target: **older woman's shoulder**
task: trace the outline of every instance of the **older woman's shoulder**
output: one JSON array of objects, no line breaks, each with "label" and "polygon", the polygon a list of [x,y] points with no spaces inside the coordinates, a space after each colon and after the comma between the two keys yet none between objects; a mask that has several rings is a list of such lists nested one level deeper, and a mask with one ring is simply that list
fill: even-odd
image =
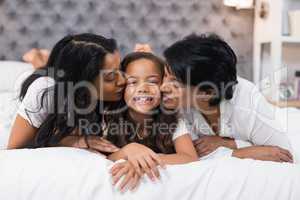
[{"label": "older woman's shoulder", "polygon": [[234,93],[232,100],[230,101],[232,104],[240,106],[246,108],[252,107],[260,101],[264,97],[256,85],[252,82],[248,80],[241,77],[238,77],[238,84],[235,86]]}]

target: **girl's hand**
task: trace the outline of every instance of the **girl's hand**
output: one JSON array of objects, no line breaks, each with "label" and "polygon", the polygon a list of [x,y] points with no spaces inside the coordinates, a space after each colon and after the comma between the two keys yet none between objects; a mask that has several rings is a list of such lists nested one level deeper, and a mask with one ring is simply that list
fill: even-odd
[{"label": "girl's hand", "polygon": [[149,148],[143,145],[136,143],[131,143],[127,145],[122,149],[122,150],[125,155],[127,159],[134,167],[139,176],[142,176],[144,172],[146,173],[149,178],[153,181],[154,181],[156,176],[159,180],[160,175],[157,167],[159,164],[162,168],[166,168],[164,164],[158,155]]},{"label": "girl's hand", "polygon": [[84,144],[85,144],[86,148],[90,149],[95,150],[101,153],[102,152],[113,153],[121,149],[119,149],[119,148],[114,145],[110,142],[103,138],[99,136],[98,136],[88,135],[90,136],[86,136],[86,138],[82,137],[81,140],[83,140]]},{"label": "girl's hand", "polygon": [[119,182],[122,177],[124,177],[118,187],[120,191],[124,192],[126,189],[127,188],[131,190],[134,190],[138,185],[141,177],[139,175],[136,171],[133,165],[128,161],[123,161],[125,162],[118,163],[113,166],[110,171],[113,181],[113,185],[115,185]]},{"label": "girl's hand", "polygon": [[243,148],[235,150],[234,149],[232,156],[240,158],[249,158],[257,160],[269,161],[278,162],[288,162],[293,163],[293,157],[291,153],[289,151],[279,147],[273,146],[252,146],[250,147]]}]

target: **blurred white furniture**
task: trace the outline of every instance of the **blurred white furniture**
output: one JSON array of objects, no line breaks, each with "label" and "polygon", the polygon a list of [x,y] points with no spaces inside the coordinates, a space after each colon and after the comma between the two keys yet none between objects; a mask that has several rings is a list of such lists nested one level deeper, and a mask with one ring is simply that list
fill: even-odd
[{"label": "blurred white furniture", "polygon": [[[273,100],[277,101],[279,97],[279,85],[283,77],[287,78],[288,71],[283,61],[284,57],[283,50],[290,47],[291,44],[300,44],[300,37],[295,37],[288,35],[288,21],[287,16],[288,10],[294,9],[295,2],[291,2],[294,0],[255,0],[255,13],[254,36],[254,57],[253,77],[254,81],[261,89],[265,91],[264,93]],[[263,77],[262,70],[268,68],[266,77]],[[262,58],[266,51],[270,51],[267,54],[267,61]],[[300,5],[299,0],[298,3]],[[299,52],[300,54],[300,47]]]},{"label": "blurred white furniture", "polygon": [[237,9],[246,9],[253,8],[254,4],[254,0],[223,0],[224,5],[231,7],[235,7]]}]

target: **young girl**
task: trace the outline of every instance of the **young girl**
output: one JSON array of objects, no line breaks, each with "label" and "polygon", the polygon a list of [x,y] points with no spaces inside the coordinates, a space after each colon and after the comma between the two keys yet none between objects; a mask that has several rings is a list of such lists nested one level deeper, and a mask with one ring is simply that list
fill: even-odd
[{"label": "young girl", "polygon": [[127,79],[127,85],[125,91],[124,98],[126,106],[123,112],[114,115],[110,121],[108,129],[107,138],[109,140],[121,149],[107,157],[112,160],[126,159],[127,162],[116,164],[111,171],[114,183],[117,183],[122,176],[126,175],[119,187],[123,190],[127,184],[132,188],[136,187],[139,177],[144,171],[154,181],[154,176],[159,177],[158,171],[156,167],[158,165],[164,166],[164,164],[180,164],[197,161],[197,154],[193,146],[192,140],[188,133],[182,132],[184,123],[180,120],[177,120],[176,114],[169,114],[164,112],[160,107],[161,100],[160,87],[164,73],[164,62],[157,57],[150,53],[142,52],[138,52],[127,55],[124,59],[121,65],[121,69],[126,73]]},{"label": "young girl", "polygon": [[108,109],[112,102],[117,102],[122,98],[125,85],[125,79],[119,69],[120,63],[120,55],[115,40],[92,34],[80,34],[74,35],[66,36],[55,45],[52,51],[45,67],[37,70],[23,83],[20,96],[21,104],[15,121],[13,125],[8,145],[8,149],[21,148],[29,145],[34,147],[59,146],[57,145],[91,149],[102,152],[114,152],[119,149],[107,141],[100,137],[102,133],[96,130],[94,131],[87,126],[94,123],[101,125],[102,117],[99,109],[102,108]]}]

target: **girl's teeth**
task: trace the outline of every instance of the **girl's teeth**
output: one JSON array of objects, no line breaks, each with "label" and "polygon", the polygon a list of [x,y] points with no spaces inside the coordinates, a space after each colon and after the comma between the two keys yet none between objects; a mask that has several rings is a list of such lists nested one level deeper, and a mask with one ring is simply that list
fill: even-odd
[{"label": "girl's teeth", "polygon": [[154,99],[151,97],[135,97],[134,100],[140,102],[140,103],[144,103],[152,101]]}]

